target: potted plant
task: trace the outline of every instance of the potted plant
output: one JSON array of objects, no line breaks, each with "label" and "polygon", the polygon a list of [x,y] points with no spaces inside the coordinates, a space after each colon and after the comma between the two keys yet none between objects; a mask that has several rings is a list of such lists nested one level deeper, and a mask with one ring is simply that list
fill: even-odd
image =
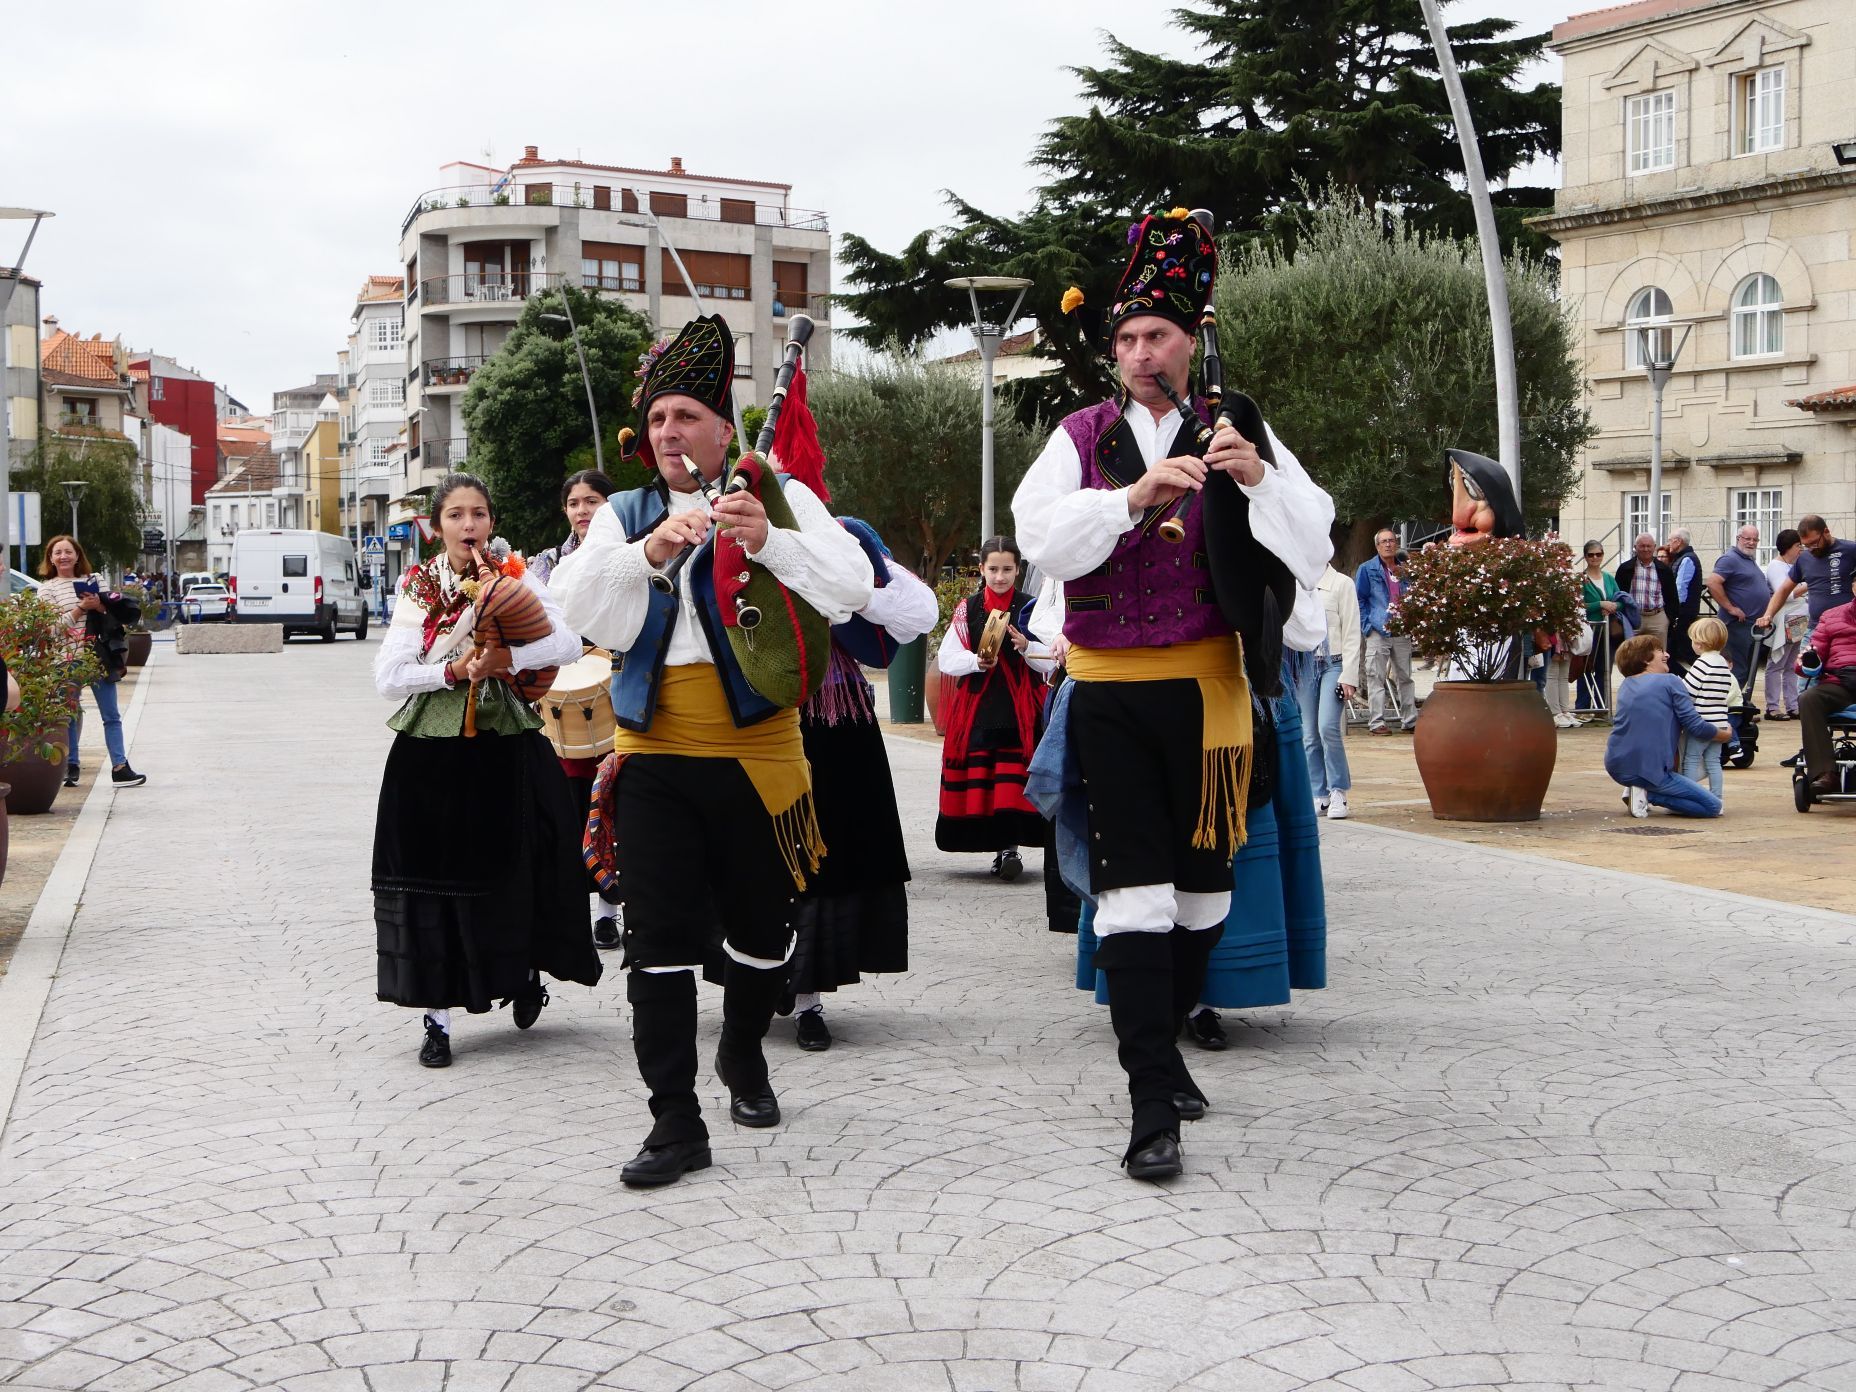
[{"label": "potted plant", "polygon": [[148,625],[149,616],[155,607],[152,591],[147,585],[138,583],[125,583],[120,591],[139,608],[140,616],[127,632],[128,646],[126,656],[129,667],[145,666],[152,652],[152,632]]},{"label": "potted plant", "polygon": [[1514,655],[1532,651],[1527,637],[1537,630],[1571,639],[1585,618],[1569,549],[1562,542],[1491,537],[1463,545],[1432,546],[1409,557],[1403,572],[1403,591],[1393,631],[1410,635],[1415,652],[1434,661],[1447,661],[1454,680],[1438,682],[1423,707],[1414,735],[1414,756],[1436,819],[1497,822],[1538,820],[1557,756],[1557,732],[1542,696],[1531,679],[1507,680],[1519,668]]},{"label": "potted plant", "polygon": [[21,691],[20,708],[0,715],[0,781],[13,785],[7,807],[13,816],[48,812],[60,788],[70,720],[76,715],[80,688],[103,677],[101,665],[81,632],[56,607],[34,595],[18,595],[0,602],[0,653]]}]

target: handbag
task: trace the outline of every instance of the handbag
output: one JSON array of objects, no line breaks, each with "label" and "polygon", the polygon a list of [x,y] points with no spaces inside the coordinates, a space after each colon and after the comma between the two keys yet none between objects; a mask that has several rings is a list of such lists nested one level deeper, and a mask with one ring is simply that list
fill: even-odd
[{"label": "handbag", "polygon": [[1567,649],[1572,657],[1586,657],[1592,652],[1594,641],[1592,624],[1581,622]]}]

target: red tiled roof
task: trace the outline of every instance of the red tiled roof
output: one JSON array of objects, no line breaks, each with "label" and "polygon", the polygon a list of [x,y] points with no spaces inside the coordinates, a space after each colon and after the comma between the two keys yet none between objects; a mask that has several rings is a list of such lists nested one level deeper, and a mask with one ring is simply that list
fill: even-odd
[{"label": "red tiled roof", "polygon": [[1719,0],[1633,0],[1633,2],[1573,15],[1554,27],[1550,40],[1556,44],[1604,30],[1659,18],[1719,2]]},{"label": "red tiled roof", "polygon": [[[997,355],[1003,357],[1027,354],[1032,350],[1037,338],[1036,329],[1001,339]],[[940,360],[945,363],[960,363],[980,361],[979,349],[970,349]]]},{"label": "red tiled roof", "polygon": [[276,487],[278,472],[278,458],[266,445],[229,470],[225,477],[208,489],[209,493],[235,493],[268,492]]},{"label": "red tiled roof", "polygon": [[385,301],[400,301],[404,296],[404,280],[402,275],[369,275],[365,284],[357,298],[358,302]]},{"label": "red tiled roof", "polygon": [[1803,410],[1814,412],[1851,409],[1856,409],[1856,383],[1786,401],[1787,405]]},{"label": "red tiled roof", "polygon": [[123,375],[117,365],[117,344],[98,335],[85,340],[60,328],[41,342],[41,365],[48,378],[53,375],[107,387],[120,387]]},{"label": "red tiled roof", "polygon": [[519,169],[550,166],[584,169],[617,173],[689,179],[701,182],[737,184],[791,191],[791,184],[754,179],[734,178],[693,173],[685,169],[648,169],[620,166],[613,166],[577,160],[538,157],[532,159],[524,158],[514,161],[509,169],[512,174]]}]

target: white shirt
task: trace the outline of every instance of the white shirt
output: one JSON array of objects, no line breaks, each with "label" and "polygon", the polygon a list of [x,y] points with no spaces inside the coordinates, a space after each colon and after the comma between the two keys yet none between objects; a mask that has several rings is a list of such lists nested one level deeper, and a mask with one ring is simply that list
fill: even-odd
[{"label": "white shirt", "polygon": [[[645,538],[628,542],[616,511],[601,507],[580,546],[556,566],[549,584],[571,629],[614,653],[627,651],[638,638],[648,612],[651,574],[660,572],[645,559]],[[752,557],[835,625],[870,606],[874,590],[872,568],[855,538],[835,521],[814,494],[801,483],[790,482],[783,493],[800,525],[798,530],[770,527],[762,549]],[[715,662],[698,615],[694,587],[678,579],[680,612],[669,643],[666,666]],[[670,513],[712,510],[704,493],[668,491]]]},{"label": "white shirt", "polygon": [[[1799,583],[1775,615],[1775,622],[1781,629],[1793,616],[1805,616],[1808,612],[1808,593],[1805,585]],[[1775,558],[1765,568],[1766,578],[1776,594],[1782,586],[1790,581],[1791,564]]]},{"label": "white shirt", "polygon": [[[1017,489],[1012,503],[1017,540],[1027,560],[1061,582],[1088,575],[1106,560],[1122,536],[1139,523],[1141,514],[1128,503],[1128,489],[1084,489],[1080,456],[1067,431],[1059,425]],[[1237,485],[1250,502],[1249,523],[1257,541],[1283,561],[1303,587],[1314,588],[1332,556],[1333,500],[1312,481],[1294,454],[1265,426],[1274,460],[1256,485]],[[1131,398],[1123,412],[1147,466],[1168,457],[1183,420],[1171,409],[1157,420],[1150,411]]]},{"label": "white shirt", "polygon": [[[375,659],[375,681],[379,695],[400,702],[413,695],[445,688],[444,668],[447,661],[464,650],[472,632],[475,610],[467,609],[451,632],[435,641],[430,653],[420,657],[425,610],[402,595],[395,607],[393,617]],[[509,647],[513,671],[526,671],[567,665],[582,656],[583,646],[575,631],[564,623],[559,605],[533,575],[525,575],[522,582],[538,595],[553,628],[548,636],[533,643]]]},{"label": "white shirt", "polygon": [[857,611],[861,617],[884,628],[896,644],[905,644],[932,630],[939,618],[938,601],[934,591],[910,570],[885,557],[884,562],[888,578],[885,586],[873,588],[870,601]]},{"label": "white shirt", "polygon": [[[976,653],[961,640],[954,623],[950,622],[943,636],[936,658],[938,669],[949,676],[960,677],[976,674],[981,670]],[[1055,582],[1047,580],[1025,630],[1027,637],[1032,639],[1022,654],[1028,666],[1040,675],[1047,675],[1056,665],[1055,659],[1046,643],[1037,639],[1037,621],[1042,604],[1042,596]],[[976,642],[978,635],[970,635],[970,640]]]}]

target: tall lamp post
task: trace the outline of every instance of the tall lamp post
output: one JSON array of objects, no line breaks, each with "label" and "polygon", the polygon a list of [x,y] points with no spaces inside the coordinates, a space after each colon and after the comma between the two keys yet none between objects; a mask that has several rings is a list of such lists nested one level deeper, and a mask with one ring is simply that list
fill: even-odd
[{"label": "tall lamp post", "polygon": [[[30,220],[31,224],[18,259],[8,276],[0,279],[0,558],[5,557],[8,545],[11,508],[10,477],[12,458],[10,411],[11,392],[8,386],[10,334],[6,320],[14,292],[23,273],[23,265],[41,221],[55,215],[48,211],[11,207],[0,207],[0,220]],[[10,576],[0,583],[0,594],[11,592]],[[23,567],[23,541],[21,541],[21,562]]]},{"label": "tall lamp post", "polygon": [[1664,391],[1672,373],[1673,367],[1692,330],[1692,325],[1685,325],[1680,339],[1671,341],[1668,326],[1641,325],[1637,327],[1639,354],[1649,380],[1652,396],[1651,443],[1649,493],[1647,501],[1648,531],[1660,541],[1664,539],[1661,499],[1663,414]]},{"label": "tall lamp post", "polygon": [[561,297],[565,314],[542,312],[540,319],[567,323],[578,361],[587,398],[593,434],[596,468],[604,475],[603,448],[592,387],[583,350],[571,312],[567,288],[563,284]]},{"label": "tall lamp post", "polygon": [[70,511],[71,535],[75,542],[79,536],[78,523],[78,511],[79,501],[84,490],[87,486],[87,480],[62,480],[61,485],[68,499]]},{"label": "tall lamp post", "polygon": [[[1007,276],[969,276],[947,279],[947,288],[968,292],[974,316],[974,332],[981,358],[982,380],[981,542],[994,536],[994,362],[1005,333],[1016,320],[1025,295],[1033,282],[1028,278]],[[995,320],[988,320],[982,308],[980,296],[984,293],[1004,294],[1016,291],[1009,312]]]}]

